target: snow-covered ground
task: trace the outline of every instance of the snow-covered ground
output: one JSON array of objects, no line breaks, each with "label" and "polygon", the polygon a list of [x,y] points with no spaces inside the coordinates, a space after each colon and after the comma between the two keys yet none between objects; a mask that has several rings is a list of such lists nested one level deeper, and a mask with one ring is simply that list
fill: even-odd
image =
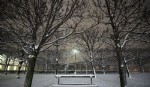
[{"label": "snow-covered ground", "polygon": [[[106,75],[101,74],[97,74],[97,77],[93,79],[93,83],[98,85],[98,87],[119,87],[119,75],[117,74],[104,74]],[[128,83],[127,87],[150,87],[150,73],[132,73],[130,78],[127,79]],[[54,74],[34,74],[33,82],[32,87],[52,87],[52,85],[57,84],[57,80],[54,76]],[[23,87],[24,80],[25,78],[25,74],[21,74],[21,78],[20,79],[16,79],[16,74],[7,74],[9,75],[0,74],[0,87]],[[90,83],[90,79],[88,78],[80,79],[82,78],[62,78],[60,83],[79,83],[77,82],[84,83]]]}]

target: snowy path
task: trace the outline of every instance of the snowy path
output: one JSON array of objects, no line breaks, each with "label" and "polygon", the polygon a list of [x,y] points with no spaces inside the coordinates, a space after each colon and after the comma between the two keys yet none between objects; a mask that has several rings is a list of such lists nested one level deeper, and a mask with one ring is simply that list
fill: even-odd
[{"label": "snowy path", "polygon": [[[93,79],[93,83],[98,85],[100,87],[119,87],[119,75],[117,74],[107,74],[105,75],[101,74],[97,74],[97,78],[95,78]],[[127,80],[128,82],[128,86],[126,87],[150,87],[150,73],[132,73],[131,75],[132,77]],[[32,87],[52,87],[52,85],[57,84],[57,80],[54,76],[54,74],[34,74],[34,77]],[[13,74],[7,74],[9,75],[0,74],[0,87],[23,87],[23,84],[25,75],[23,74],[22,74],[20,79],[16,79],[15,76],[17,75]],[[77,79],[79,78],[67,79],[66,78],[61,80],[63,81],[61,82],[66,83],[66,82],[68,83],[81,82],[85,82],[85,83],[89,81],[88,79]]]}]

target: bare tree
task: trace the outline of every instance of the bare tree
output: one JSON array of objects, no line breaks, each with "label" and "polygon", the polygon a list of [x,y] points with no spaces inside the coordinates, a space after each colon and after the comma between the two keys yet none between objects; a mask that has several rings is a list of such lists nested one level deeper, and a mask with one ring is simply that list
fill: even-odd
[{"label": "bare tree", "polygon": [[[104,21],[101,23],[105,23],[108,27],[110,29],[110,33],[109,31],[111,37],[110,37],[114,43],[113,43],[114,45],[113,46],[115,49],[116,54],[119,66],[120,82],[120,87],[125,87],[126,83],[126,76],[125,72],[126,72],[125,68],[125,64],[124,59],[122,54],[122,50],[125,45],[128,41],[133,40],[131,39],[136,37],[134,36],[132,36],[131,33],[132,32],[139,29],[139,25],[140,25],[142,21],[140,20],[144,17],[143,16],[142,14],[144,5],[144,0],[133,0],[135,1],[127,0],[93,0],[93,3],[96,9],[99,9],[105,17]],[[99,19],[100,19],[98,15],[97,17]]]},{"label": "bare tree", "polygon": [[[69,25],[71,26],[68,28],[59,28],[61,27],[65,27],[63,24],[72,19],[71,17],[75,14],[79,14],[77,10],[83,6],[84,6],[84,4],[82,0],[12,0],[14,1],[9,1],[9,3],[6,3],[6,9],[7,10],[3,11],[4,16],[2,18],[1,24],[0,24],[2,29],[6,29],[7,31],[12,33],[21,44],[20,44],[23,50],[29,55],[28,58],[28,67],[26,77],[24,84],[24,87],[31,87],[34,69],[37,57],[40,51],[42,51],[47,48],[51,45],[56,41],[67,37],[72,34],[75,30],[74,26]],[[57,30],[68,31],[65,35],[57,39],[54,39],[54,34],[55,34]],[[78,18],[77,15],[76,18]]]},{"label": "bare tree", "polygon": [[20,72],[22,65],[24,61],[23,58],[21,58],[17,61],[19,61],[18,67],[19,65],[18,69],[16,78],[17,77],[19,80],[20,76]]},{"label": "bare tree", "polygon": [[[100,68],[103,72],[104,75],[106,71],[106,67],[109,66],[114,63],[116,64],[113,59],[114,59],[113,54],[113,50],[111,48],[113,47],[109,47],[105,48],[102,48],[98,50],[97,54],[97,58],[96,62],[99,62],[99,66],[102,68]],[[112,66],[114,66],[113,64]],[[106,45],[105,44],[105,46],[106,46]]]},{"label": "bare tree", "polygon": [[[51,49],[53,48],[48,48],[52,50],[44,50],[42,53],[41,51],[38,57],[39,57],[39,64],[43,64],[45,68],[44,69],[44,70],[47,74],[48,70],[48,67],[50,63],[54,63],[55,61],[56,55],[54,51],[54,50]],[[42,62],[42,60],[43,60],[43,61]]]},{"label": "bare tree", "polygon": [[6,57],[5,64],[5,69],[4,67],[5,75],[7,74],[7,70],[10,62],[10,58],[8,57]]},{"label": "bare tree", "polygon": [[99,30],[95,28],[91,28],[93,29],[88,29],[79,35],[79,37],[77,37],[78,39],[77,43],[81,49],[80,48],[81,52],[85,55],[83,56],[89,57],[84,60],[88,60],[91,64],[93,71],[94,69],[94,75],[95,73],[95,69],[93,63],[93,61],[96,56],[98,51],[102,44],[101,39],[100,41],[102,34],[103,33]]},{"label": "bare tree", "polygon": [[[143,21],[143,22],[142,26],[143,24],[142,28],[143,26],[146,30],[143,32],[139,34],[146,35],[147,40],[143,42],[147,42],[150,43],[150,28],[149,30],[150,26],[150,9],[149,2],[146,2],[145,11],[144,9],[143,16],[144,16]],[[149,0],[145,0],[147,1]]]}]

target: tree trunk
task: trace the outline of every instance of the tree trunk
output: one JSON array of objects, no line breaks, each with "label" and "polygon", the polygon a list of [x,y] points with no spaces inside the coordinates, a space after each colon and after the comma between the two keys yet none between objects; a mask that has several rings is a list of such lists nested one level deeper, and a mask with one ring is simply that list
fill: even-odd
[{"label": "tree trunk", "polygon": [[120,80],[120,87],[125,87],[126,83],[126,76],[125,72],[124,67],[119,67]]},{"label": "tree trunk", "polygon": [[116,45],[116,52],[119,66],[119,70],[120,80],[120,87],[125,87],[126,83],[126,78],[125,67],[124,60],[122,56],[122,52],[121,48],[117,46],[117,43]]},{"label": "tree trunk", "polygon": [[[140,72],[143,73],[144,70],[143,69],[142,59],[137,59],[138,64]],[[139,57],[138,56],[138,58],[139,58]]]},{"label": "tree trunk", "polygon": [[6,63],[4,70],[5,71],[4,74],[7,75],[7,71],[8,65]]},{"label": "tree trunk", "polygon": [[93,72],[92,72],[94,76],[96,74],[93,61],[92,59],[91,64],[92,68]]},{"label": "tree trunk", "polygon": [[27,72],[24,84],[24,87],[31,87],[32,83],[32,82],[34,71],[36,61],[37,55],[34,55],[33,57],[28,60],[28,65]]},{"label": "tree trunk", "polygon": [[131,77],[129,72],[128,65],[125,63],[126,70],[128,77]]},{"label": "tree trunk", "polygon": [[126,72],[128,76],[129,78],[130,76],[129,69],[125,58],[124,57],[124,61]]},{"label": "tree trunk", "polygon": [[46,59],[45,64],[45,72],[47,75],[48,71],[48,63]]},{"label": "tree trunk", "polygon": [[104,66],[102,67],[103,73],[105,76],[105,67]]},{"label": "tree trunk", "polygon": [[9,64],[10,59],[7,57],[6,59],[4,71],[6,72],[4,72],[5,74],[6,75],[7,75],[7,71]]},{"label": "tree trunk", "polygon": [[20,70],[22,66],[23,63],[23,59],[20,59],[19,62],[17,74],[17,76],[18,80],[20,78],[20,74],[21,70]]}]

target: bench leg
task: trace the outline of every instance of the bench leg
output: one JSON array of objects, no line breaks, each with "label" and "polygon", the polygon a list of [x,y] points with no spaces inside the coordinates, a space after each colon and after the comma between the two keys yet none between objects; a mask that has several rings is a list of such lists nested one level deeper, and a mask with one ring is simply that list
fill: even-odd
[{"label": "bench leg", "polygon": [[58,78],[58,84],[60,84],[60,78]]},{"label": "bench leg", "polygon": [[92,81],[92,77],[91,80],[91,84],[93,84]]}]

